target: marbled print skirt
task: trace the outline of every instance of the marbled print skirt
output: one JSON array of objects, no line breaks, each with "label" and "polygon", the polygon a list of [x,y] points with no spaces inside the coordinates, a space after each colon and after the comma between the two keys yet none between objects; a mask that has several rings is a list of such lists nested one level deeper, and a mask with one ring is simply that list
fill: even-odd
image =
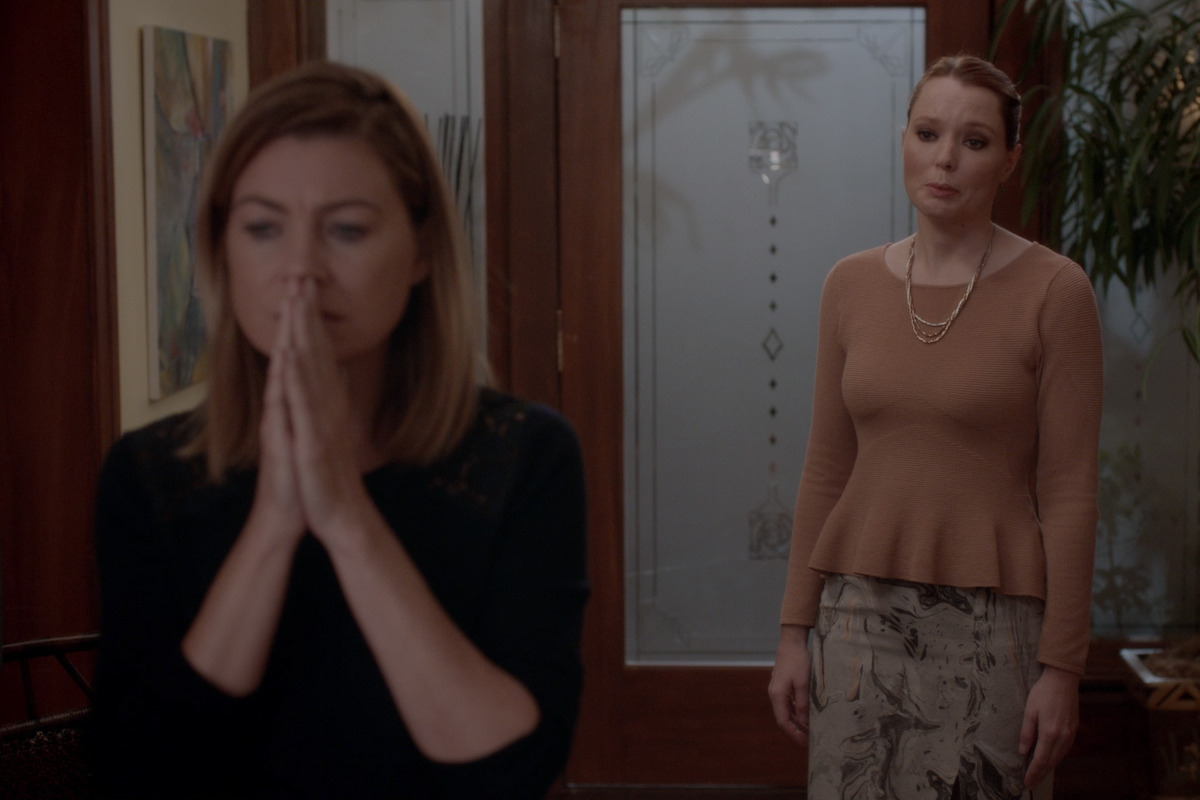
[{"label": "marbled print skirt", "polygon": [[1025,700],[1041,669],[1036,659],[1044,603],[1034,598],[1006,596],[989,589],[965,589],[838,575],[826,579],[818,623],[810,640],[813,658],[810,711],[809,800],[949,800],[953,799],[1021,800],[1025,759],[1017,753]]}]

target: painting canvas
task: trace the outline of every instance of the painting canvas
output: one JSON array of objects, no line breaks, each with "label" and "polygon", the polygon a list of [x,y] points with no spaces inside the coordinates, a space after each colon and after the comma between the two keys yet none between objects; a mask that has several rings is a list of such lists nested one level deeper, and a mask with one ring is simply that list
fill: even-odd
[{"label": "painting canvas", "polygon": [[208,367],[204,321],[195,284],[195,219],[203,168],[226,123],[229,106],[230,43],[224,40],[157,27],[143,29],[143,72],[145,148],[149,386],[150,400],[158,400],[205,379]]}]

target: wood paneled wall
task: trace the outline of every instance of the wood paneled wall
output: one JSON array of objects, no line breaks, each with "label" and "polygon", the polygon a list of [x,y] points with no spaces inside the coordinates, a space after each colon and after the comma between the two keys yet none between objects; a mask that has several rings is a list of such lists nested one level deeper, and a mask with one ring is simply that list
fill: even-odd
[{"label": "wood paneled wall", "polygon": [[554,17],[548,0],[484,0],[486,143],[488,333],[490,358],[499,384],[510,392],[554,406],[560,405],[558,361],[559,255],[558,220],[558,156],[556,108],[557,78],[554,54]]},{"label": "wood paneled wall", "polygon": [[[91,540],[93,491],[102,455],[117,431],[111,285],[112,252],[104,55],[105,4],[93,0],[46,0],[0,4],[0,131],[0,572],[2,583],[4,641],[92,631],[98,626],[97,586]],[[11,675],[0,683],[0,721],[15,711]]]}]

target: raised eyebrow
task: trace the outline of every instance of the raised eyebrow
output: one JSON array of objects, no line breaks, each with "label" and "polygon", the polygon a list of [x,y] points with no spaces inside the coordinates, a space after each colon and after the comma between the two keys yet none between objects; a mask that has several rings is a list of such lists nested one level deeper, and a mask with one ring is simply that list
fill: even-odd
[{"label": "raised eyebrow", "polygon": [[[323,214],[331,213],[348,208],[359,207],[378,212],[381,208],[374,202],[364,199],[353,198],[331,202],[320,207],[319,212]],[[235,199],[231,206],[231,210],[235,210],[245,205],[258,205],[279,213],[286,213],[287,209],[285,205],[260,195],[248,195]]]},{"label": "raised eyebrow", "polygon": [[247,195],[236,199],[231,203],[230,210],[232,211],[246,205],[260,205],[277,212],[282,213],[286,210],[283,205],[261,195]]},{"label": "raised eyebrow", "polygon": [[332,213],[350,208],[363,208],[377,213],[381,210],[378,204],[366,199],[352,198],[349,199],[331,202],[320,207],[320,213],[325,214]]}]

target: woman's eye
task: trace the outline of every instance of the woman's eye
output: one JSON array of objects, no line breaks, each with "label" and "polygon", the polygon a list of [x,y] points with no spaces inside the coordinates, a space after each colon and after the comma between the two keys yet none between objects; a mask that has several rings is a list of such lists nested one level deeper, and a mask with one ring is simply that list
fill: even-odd
[{"label": "woman's eye", "polygon": [[278,235],[280,228],[276,223],[268,221],[256,221],[243,224],[243,229],[247,235],[254,240],[261,241],[269,239]]},{"label": "woman's eye", "polygon": [[921,129],[916,132],[919,140],[928,142],[936,139],[936,135],[932,131],[925,129]]},{"label": "woman's eye", "polygon": [[360,241],[367,235],[367,228],[362,225],[354,223],[335,223],[330,226],[329,232],[332,238],[338,241],[349,243]]},{"label": "woman's eye", "polygon": [[988,144],[987,140],[976,138],[968,138],[965,142],[966,146],[974,150],[980,150],[986,147]]}]

